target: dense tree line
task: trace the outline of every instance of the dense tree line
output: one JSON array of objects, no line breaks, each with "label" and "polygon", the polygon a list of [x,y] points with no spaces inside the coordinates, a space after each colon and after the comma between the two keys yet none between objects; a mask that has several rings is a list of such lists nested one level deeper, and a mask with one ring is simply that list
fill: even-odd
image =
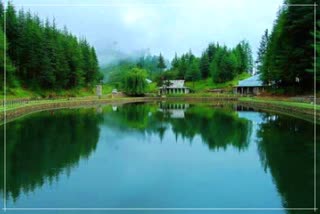
[{"label": "dense tree line", "polygon": [[210,78],[211,77],[214,82],[219,83],[228,81],[233,79],[237,75],[246,72],[251,73],[253,68],[252,52],[249,43],[245,41],[241,41],[237,46],[231,49],[225,46],[218,43],[211,43],[207,48],[202,54],[200,58],[196,57],[190,50],[188,53],[184,54],[179,58],[176,54],[172,61],[170,70],[172,78],[183,79],[191,81]]},{"label": "dense tree line", "polygon": [[[314,65],[314,22],[314,7],[300,7],[288,6],[288,4],[313,4],[315,0],[304,0],[303,2],[300,0],[286,0],[284,6],[279,11],[277,17],[270,35],[266,32],[263,36],[258,54],[258,70],[261,74],[262,80],[268,84],[274,84],[277,86],[285,88],[304,89],[311,90],[313,85]],[[317,47],[319,47],[319,38],[318,40]],[[320,80],[318,73],[317,80]],[[317,15],[319,18],[319,9]],[[317,65],[319,68],[319,63]]]},{"label": "dense tree line", "polygon": [[[20,85],[25,88],[60,89],[66,89],[93,85],[102,78],[99,72],[98,60],[94,48],[84,39],[79,39],[67,31],[67,29],[61,30],[57,29],[55,22],[41,21],[39,17],[23,10],[17,11],[10,2],[5,9],[1,2],[0,11],[0,17],[2,21],[5,14],[6,16],[6,35],[4,35],[2,27],[0,31],[0,40],[7,39],[7,48],[6,52],[0,54],[1,59],[7,54],[7,75],[9,81],[7,82],[9,86],[16,86]],[[3,80],[3,72],[1,77]]]},{"label": "dense tree line", "polygon": [[162,85],[170,79],[183,79],[189,81],[195,81],[203,79],[212,78],[213,82],[220,83],[234,79],[238,75],[244,72],[252,73],[253,67],[252,52],[249,43],[246,41],[241,41],[235,48],[227,48],[226,46],[215,43],[210,44],[200,57],[195,56],[191,50],[179,57],[176,53],[171,62],[171,67],[161,53],[159,56],[153,56],[149,55],[141,57],[136,61],[128,60],[123,60],[116,64],[109,66],[103,70],[106,74],[106,81],[115,85],[115,86],[123,89],[126,76],[133,69],[137,67],[146,71],[146,77],[155,81],[160,85]]}]

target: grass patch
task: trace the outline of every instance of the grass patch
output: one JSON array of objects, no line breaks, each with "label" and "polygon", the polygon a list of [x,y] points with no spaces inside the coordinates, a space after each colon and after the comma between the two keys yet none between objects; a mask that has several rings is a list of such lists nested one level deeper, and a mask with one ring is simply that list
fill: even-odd
[{"label": "grass patch", "polygon": [[102,94],[104,95],[111,94],[113,89],[115,89],[115,87],[111,85],[107,84],[103,84],[102,87]]},{"label": "grass patch", "polygon": [[156,82],[151,82],[153,83],[148,84],[147,93],[156,93],[157,95],[158,91],[158,87]]},{"label": "grass patch", "polygon": [[[35,97],[36,95],[36,93],[32,91],[24,89],[19,87],[20,88],[13,88],[7,89],[6,94],[8,99],[19,98],[24,98]],[[1,95],[2,100],[4,97],[3,92]]]},{"label": "grass patch", "polygon": [[185,83],[186,86],[192,89],[196,92],[204,92],[208,90],[209,89],[220,89],[231,90],[233,86],[237,85],[239,81],[247,78],[250,77],[250,74],[246,73],[242,73],[234,78],[233,80],[223,83],[214,83],[211,77],[204,80],[195,81],[194,83],[189,81]]},{"label": "grass patch", "polygon": [[209,97],[216,98],[233,97],[237,97],[239,96],[231,93],[221,93],[223,94],[216,93],[212,93],[200,92],[198,93],[181,94],[168,94],[165,96],[170,97],[187,97],[194,98]]},{"label": "grass patch", "polygon": [[[54,98],[75,97],[81,97],[92,96],[96,96],[96,86],[91,86],[93,87],[88,87],[78,88],[66,90],[37,90],[31,91],[33,90],[24,89],[20,87],[16,88],[11,88],[7,89],[6,93],[6,97],[8,100],[11,99],[22,99],[43,98]],[[102,87],[102,91],[103,95],[106,95],[111,93],[114,88],[114,86],[107,84],[103,84]],[[0,99],[4,99],[4,93],[0,94]]]},{"label": "grass patch", "polygon": [[286,106],[291,107],[301,108],[312,109],[316,108],[316,110],[320,110],[320,105],[316,105],[309,103],[296,102],[292,101],[274,100],[266,98],[256,98],[242,97],[238,99],[241,101],[250,102],[267,103],[278,105]]}]

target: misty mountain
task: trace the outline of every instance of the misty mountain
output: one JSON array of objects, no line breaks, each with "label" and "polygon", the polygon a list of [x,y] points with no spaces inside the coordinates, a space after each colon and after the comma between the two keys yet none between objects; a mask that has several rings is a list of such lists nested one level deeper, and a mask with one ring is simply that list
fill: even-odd
[{"label": "misty mountain", "polygon": [[122,51],[118,49],[110,48],[105,48],[107,49],[99,50],[97,51],[99,62],[99,63],[102,68],[111,65],[115,65],[119,64],[119,62],[123,61],[132,62],[136,62],[141,58],[143,58],[149,55],[150,55],[150,53],[149,49],[144,49],[127,52]]}]

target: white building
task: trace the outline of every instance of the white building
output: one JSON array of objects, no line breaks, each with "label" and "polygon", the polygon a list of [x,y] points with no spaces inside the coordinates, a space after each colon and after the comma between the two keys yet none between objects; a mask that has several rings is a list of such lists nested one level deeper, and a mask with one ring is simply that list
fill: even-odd
[{"label": "white building", "polygon": [[184,80],[169,80],[167,83],[160,87],[159,88],[159,94],[185,94],[190,93],[190,89],[189,88],[184,86]]}]

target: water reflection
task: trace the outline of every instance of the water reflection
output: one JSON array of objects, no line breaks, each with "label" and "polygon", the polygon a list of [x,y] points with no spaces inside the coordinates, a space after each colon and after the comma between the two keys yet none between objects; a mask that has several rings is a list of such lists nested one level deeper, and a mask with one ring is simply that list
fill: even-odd
[{"label": "water reflection", "polygon": [[190,141],[197,136],[200,136],[203,142],[207,144],[209,148],[213,150],[221,148],[225,149],[229,145],[241,150],[247,148],[249,143],[249,137],[251,134],[251,121],[239,117],[237,113],[231,109],[232,106],[227,106],[230,108],[220,108],[204,105],[194,105],[174,103],[160,103],[156,105],[148,105],[139,103],[141,104],[131,104],[120,107],[115,111],[105,114],[104,124],[126,131],[137,131],[146,134],[157,134],[161,140],[168,129],[173,131],[177,138],[189,139]]},{"label": "water reflection", "polygon": [[[313,207],[313,124],[297,119],[285,116],[254,112],[237,106],[238,111],[234,111],[235,106],[229,105],[218,107],[200,104],[196,105],[179,103],[156,103],[150,104],[138,103],[133,104],[106,106],[99,106],[95,108],[64,110],[38,113],[15,121],[7,125],[7,193],[13,200],[17,200],[21,194],[31,192],[42,187],[46,183],[59,182],[59,176],[63,174],[70,174],[79,163],[81,159],[89,158],[96,149],[100,137],[100,131],[103,127],[108,130],[116,130],[124,136],[131,136],[131,134],[138,134],[144,136],[155,136],[164,141],[166,133],[174,133],[176,141],[180,139],[185,139],[192,143],[195,138],[200,138],[202,143],[215,155],[220,150],[234,149],[244,153],[255,145],[258,149],[258,154],[263,168],[266,174],[271,174],[278,192],[281,196],[283,207]],[[3,168],[0,172],[0,182],[3,183]],[[221,185],[230,185],[227,178]],[[1,168],[3,165],[3,155],[0,159]],[[0,138],[3,139],[3,131],[1,131]],[[254,200],[254,196],[250,196]]]},{"label": "water reflection", "polygon": [[[284,207],[297,208],[314,208],[314,137],[314,124],[286,116],[279,116],[268,114],[263,114],[264,121],[260,126],[257,134],[259,138],[258,142],[258,146],[261,162],[265,170],[271,172],[278,191],[282,197],[282,202]],[[319,160],[319,152],[317,152],[317,160]],[[319,182],[319,174],[317,174],[317,179]],[[316,191],[319,192],[319,184]],[[293,211],[290,213],[302,213]],[[319,133],[317,137],[319,139]]]},{"label": "water reflection", "polygon": [[[7,190],[8,196],[16,200],[22,192],[28,193],[41,186],[47,182],[51,183],[58,180],[61,173],[71,174],[69,173],[77,164],[81,158],[88,158],[95,149],[99,138],[99,122],[101,122],[101,115],[95,113],[94,109],[75,109],[71,111],[67,110],[45,112],[39,113],[31,117],[26,117],[11,123],[7,124],[7,162],[6,166]],[[3,141],[1,147],[2,150],[0,160],[1,167],[3,167]],[[0,181],[3,185],[3,168],[0,169]],[[3,126],[0,136],[3,140]]]}]

